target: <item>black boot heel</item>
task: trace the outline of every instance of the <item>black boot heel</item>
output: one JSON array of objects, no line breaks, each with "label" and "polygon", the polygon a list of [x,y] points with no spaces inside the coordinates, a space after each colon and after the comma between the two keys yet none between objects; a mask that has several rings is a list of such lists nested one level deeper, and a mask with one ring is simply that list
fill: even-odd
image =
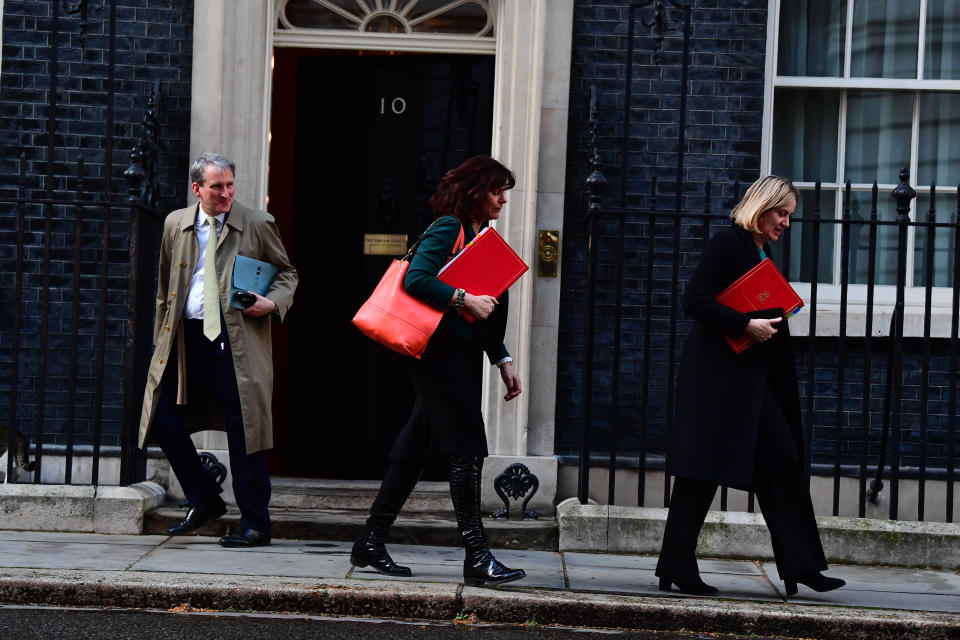
[{"label": "black boot heel", "polygon": [[696,582],[683,583],[667,578],[660,578],[659,589],[663,591],[671,591],[671,585],[675,585],[680,592],[693,595],[713,595],[718,593],[718,589],[704,582],[697,575]]},{"label": "black boot heel", "polygon": [[846,584],[844,580],[825,576],[818,572],[811,572],[796,577],[790,580],[784,579],[785,590],[788,596],[797,593],[797,583],[802,584],[815,591],[821,593],[831,591],[840,588]]}]

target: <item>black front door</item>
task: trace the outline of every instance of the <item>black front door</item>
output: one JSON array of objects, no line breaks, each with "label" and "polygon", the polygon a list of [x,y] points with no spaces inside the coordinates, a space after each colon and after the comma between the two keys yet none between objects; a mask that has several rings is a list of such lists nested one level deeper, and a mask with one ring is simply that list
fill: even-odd
[{"label": "black front door", "polygon": [[433,218],[427,203],[443,173],[473,155],[490,153],[492,113],[493,58],[487,56],[318,54],[305,52],[297,58],[292,212],[293,256],[301,278],[290,322],[282,451],[284,474],[347,478],[381,478],[391,445],[411,410],[414,394],[407,372],[407,359],[364,338],[349,321],[396,255],[375,255],[364,244],[375,235],[396,242],[404,235],[411,244]]}]

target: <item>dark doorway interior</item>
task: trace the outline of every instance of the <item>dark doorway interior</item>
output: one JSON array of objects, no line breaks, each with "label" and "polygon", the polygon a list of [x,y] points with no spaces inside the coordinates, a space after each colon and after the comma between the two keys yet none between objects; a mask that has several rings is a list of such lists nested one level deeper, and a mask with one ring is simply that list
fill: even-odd
[{"label": "dark doorway interior", "polygon": [[[364,234],[405,234],[411,243],[433,219],[427,202],[443,172],[475,154],[489,153],[492,134],[493,58],[485,56],[431,55],[394,55],[278,49],[275,64],[270,193],[270,209],[292,232],[291,252],[301,278],[290,319],[282,406],[277,421],[277,448],[272,471],[286,475],[363,479],[382,478],[390,446],[412,407],[414,393],[406,372],[407,360],[363,337],[349,321],[395,256],[364,254]],[[427,478],[442,478],[446,470],[439,466],[427,471]]]}]

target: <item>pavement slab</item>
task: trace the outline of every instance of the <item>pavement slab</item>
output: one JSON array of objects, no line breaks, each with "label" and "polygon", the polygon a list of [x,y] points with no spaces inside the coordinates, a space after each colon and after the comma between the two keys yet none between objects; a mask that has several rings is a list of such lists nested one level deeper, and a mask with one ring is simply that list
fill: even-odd
[{"label": "pavement slab", "polygon": [[197,542],[164,544],[152,551],[132,566],[131,571],[180,572],[232,575],[333,578],[345,578],[350,566],[348,553],[318,554],[308,553],[299,543],[289,544],[281,540],[269,546],[250,549],[225,549],[219,546],[216,538],[199,538]]},{"label": "pavement slab", "polygon": [[448,621],[459,615],[474,615],[478,621],[520,623],[534,618],[540,623],[665,630],[678,630],[846,640],[960,639],[960,574],[951,571],[859,566],[833,566],[829,574],[847,579],[847,587],[821,595],[803,587],[797,596],[786,598],[774,563],[742,560],[700,559],[699,564],[704,580],[721,589],[717,597],[704,598],[659,591],[653,556],[494,549],[500,561],[528,572],[525,580],[494,588],[465,587],[462,583],[463,549],[453,547],[391,544],[389,550],[398,562],[412,566],[415,576],[404,579],[387,578],[367,569],[352,568],[349,562],[350,543],[300,539],[276,539],[271,546],[249,549],[223,549],[212,536],[123,536],[63,533],[0,532],[0,603],[39,603],[72,606],[173,608],[185,605],[197,609],[274,611]]},{"label": "pavement slab", "polygon": [[15,532],[5,532],[0,538],[0,567],[61,569],[124,570],[155,548],[162,538],[138,536],[108,536],[93,534],[78,534]]},{"label": "pavement slab", "polygon": [[[414,575],[403,580],[418,582],[433,582],[462,583],[464,554],[461,548],[430,546],[398,545],[390,544],[389,549],[390,555],[397,563],[410,567]],[[524,585],[532,587],[563,589],[565,585],[563,573],[563,564],[560,552],[525,551],[519,550],[494,550],[495,557],[508,567],[525,569],[527,576],[523,581]],[[361,579],[368,579],[381,576],[373,568],[354,568],[351,577]]]},{"label": "pavement slab", "polygon": [[[103,544],[113,546],[119,545],[152,546],[160,544],[170,537],[165,535],[139,535],[80,533],[74,533],[35,531],[0,530],[0,540],[20,541],[85,543],[94,544]],[[2,559],[0,559],[0,566],[2,566]]]},{"label": "pavement slab", "polygon": [[[843,588],[825,593],[818,593],[802,585],[798,585],[798,593],[793,596],[785,596],[789,602],[808,604],[825,604],[855,607],[960,613],[960,576],[952,572],[937,570],[908,569],[896,567],[867,567],[844,565],[833,565],[827,574],[848,581]],[[763,563],[765,570],[779,590],[783,590],[783,585],[774,563]]]}]

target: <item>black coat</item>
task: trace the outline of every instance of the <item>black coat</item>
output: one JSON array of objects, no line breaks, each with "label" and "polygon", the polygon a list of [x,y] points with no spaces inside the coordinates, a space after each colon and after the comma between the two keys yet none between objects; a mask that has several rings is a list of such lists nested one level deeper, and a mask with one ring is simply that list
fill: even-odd
[{"label": "black coat", "polygon": [[771,309],[743,314],[716,302],[716,296],[761,260],[751,233],[733,226],[718,233],[708,241],[683,297],[683,308],[695,321],[683,348],[678,375],[677,418],[669,439],[667,465],[669,474],[747,490],[752,489],[761,399],[769,385],[793,433],[799,453],[803,456],[801,416],[794,361],[786,319],[777,325],[778,333],[765,343],[755,343],[738,356],[722,338],[723,332],[732,338],[740,337],[751,318],[771,318],[783,316],[783,309]]}]

